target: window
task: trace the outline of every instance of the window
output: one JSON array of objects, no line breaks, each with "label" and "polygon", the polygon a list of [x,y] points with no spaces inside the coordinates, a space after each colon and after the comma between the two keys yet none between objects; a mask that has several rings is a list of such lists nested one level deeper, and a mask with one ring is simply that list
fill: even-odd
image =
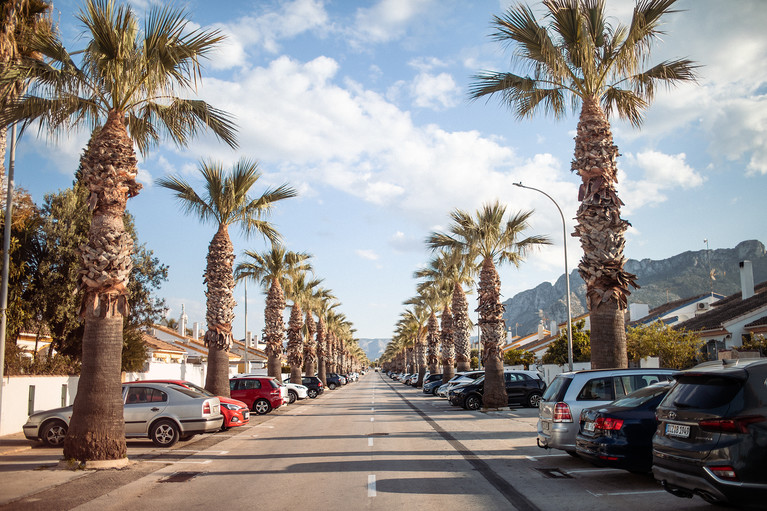
[{"label": "window", "polygon": [[126,399],[126,404],[137,404],[157,402],[167,402],[167,394],[160,390],[152,388],[142,387],[131,387],[128,391]]},{"label": "window", "polygon": [[588,381],[583,387],[577,397],[577,400],[596,401],[612,401],[614,398],[613,387],[612,389],[613,377],[606,377],[604,378],[596,378]]},{"label": "window", "polygon": [[242,387],[240,388],[247,390],[260,389],[261,387],[261,382],[258,380],[253,379],[249,379],[241,382]]}]

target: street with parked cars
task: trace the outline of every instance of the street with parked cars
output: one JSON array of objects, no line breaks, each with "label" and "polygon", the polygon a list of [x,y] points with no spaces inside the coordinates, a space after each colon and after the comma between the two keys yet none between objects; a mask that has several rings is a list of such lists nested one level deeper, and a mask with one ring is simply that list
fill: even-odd
[{"label": "street with parked cars", "polygon": [[[642,509],[705,509],[713,503],[763,509],[767,503],[767,359],[708,363],[683,372],[663,369],[590,370],[559,374],[547,385],[536,371],[506,369],[504,375],[510,407],[486,411],[480,403],[484,379],[482,370],[457,374],[444,399],[413,387],[412,375],[372,372],[365,375],[343,375],[345,382],[321,399],[303,399],[290,403],[279,380],[253,375],[239,375],[231,379],[232,399],[243,402],[250,421],[223,432],[224,415],[219,412],[214,434],[195,437],[205,445],[216,443],[217,449],[202,455],[206,465],[194,468],[203,495],[214,491],[202,480],[227,485],[221,478],[250,473],[249,484],[265,487],[307,486],[301,492],[317,495],[315,502],[292,494],[281,497],[277,510],[300,506],[327,510],[341,505],[377,509],[422,502],[427,509]],[[186,381],[160,383],[136,382],[124,386],[126,412],[133,402],[174,404],[178,394],[212,403],[221,398],[205,396]],[[149,439],[164,451],[181,439],[183,448],[196,453],[191,431],[169,431],[151,427],[152,419],[146,419],[150,426],[128,437]],[[49,420],[67,416],[59,410],[31,416],[24,435],[61,451],[54,438],[63,432],[42,427]],[[88,509],[128,509],[130,500],[105,502],[97,498]],[[161,509],[173,502],[164,497],[142,502],[142,509]],[[170,461],[164,477],[187,472],[189,467]],[[368,442],[368,454],[362,459],[356,437]],[[440,375],[425,375],[424,386],[443,381]],[[268,411],[258,412],[260,399],[269,402]],[[269,460],[269,467],[255,461],[260,459]],[[166,426],[171,421],[163,416],[159,421]],[[282,439],[279,429],[291,432]]]}]

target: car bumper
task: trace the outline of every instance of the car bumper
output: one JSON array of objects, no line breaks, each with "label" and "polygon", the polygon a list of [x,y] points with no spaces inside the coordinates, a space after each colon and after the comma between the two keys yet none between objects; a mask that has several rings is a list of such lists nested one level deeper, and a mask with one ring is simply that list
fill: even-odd
[{"label": "car bumper", "polygon": [[561,449],[570,452],[576,452],[575,439],[575,428],[578,426],[574,423],[562,423],[546,422],[539,420],[538,425],[537,443],[539,447],[548,449],[549,448]]},{"label": "car bumper", "polygon": [[181,427],[182,425],[184,435],[191,434],[209,433],[216,432],[220,430],[224,420],[223,415],[213,418],[194,419],[192,420],[181,421]]},{"label": "car bumper", "polygon": [[649,472],[652,465],[651,447],[639,448],[632,448],[621,442],[616,442],[613,438],[602,437],[591,439],[578,435],[576,439],[576,453],[596,465],[639,472]]}]

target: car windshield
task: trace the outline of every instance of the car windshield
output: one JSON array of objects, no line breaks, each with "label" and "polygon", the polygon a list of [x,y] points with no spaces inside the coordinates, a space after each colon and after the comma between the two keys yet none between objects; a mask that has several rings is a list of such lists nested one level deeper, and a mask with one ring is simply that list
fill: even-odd
[{"label": "car windshield", "polygon": [[215,395],[210,392],[202,387],[190,382],[184,382],[185,386],[194,390],[201,394],[202,394],[209,397],[215,397]]},{"label": "car windshield", "polygon": [[168,387],[169,388],[193,398],[209,397],[211,396],[201,393],[196,390],[182,386],[178,385],[173,385]]},{"label": "car windshield", "polygon": [[670,389],[670,385],[651,385],[638,390],[619,399],[613,402],[612,405],[617,407],[634,408],[642,405],[655,398],[665,394]]},{"label": "car windshield", "polygon": [[483,382],[485,378],[485,376],[483,375],[474,379],[471,383],[474,384],[478,384]]}]

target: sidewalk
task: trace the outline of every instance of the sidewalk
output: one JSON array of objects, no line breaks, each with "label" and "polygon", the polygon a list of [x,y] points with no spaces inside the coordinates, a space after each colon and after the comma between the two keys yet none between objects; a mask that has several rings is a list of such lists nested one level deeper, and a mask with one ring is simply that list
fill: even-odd
[{"label": "sidewalk", "polygon": [[[20,432],[11,434],[0,436],[0,457],[4,455],[13,454],[31,449],[33,444],[33,442],[25,438],[23,432]],[[2,458],[0,458],[0,462],[2,462]]]}]

